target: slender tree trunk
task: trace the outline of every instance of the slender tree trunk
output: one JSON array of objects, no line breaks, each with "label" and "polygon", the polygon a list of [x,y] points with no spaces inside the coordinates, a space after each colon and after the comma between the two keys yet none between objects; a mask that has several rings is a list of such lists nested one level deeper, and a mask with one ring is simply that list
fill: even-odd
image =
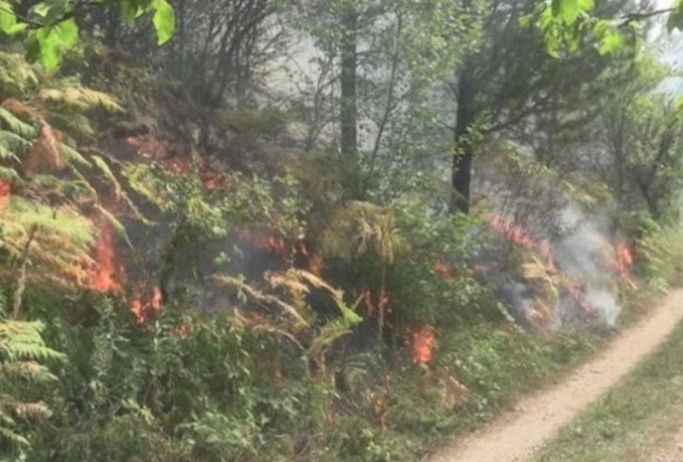
[{"label": "slender tree trunk", "polygon": [[185,80],[185,62],[184,58],[186,50],[186,31],[185,27],[186,13],[186,0],[180,0],[177,5],[176,14],[178,22],[178,30],[176,48],[177,53],[176,60],[176,75],[179,81],[184,82]]},{"label": "slender tree trunk", "polygon": [[350,7],[343,15],[343,35],[340,48],[341,56],[341,92],[340,115],[341,135],[340,146],[343,163],[348,169],[350,187],[353,195],[358,196],[361,192],[360,168],[357,143],[358,139],[357,128],[357,68],[358,62],[357,49],[357,37],[358,15],[354,8]]},{"label": "slender tree trunk", "polygon": [[456,151],[453,158],[452,173],[452,193],[451,212],[459,211],[465,213],[469,213],[470,205],[472,171],[472,165],[474,153],[474,147],[468,135],[470,130],[474,124],[476,116],[475,99],[475,83],[465,64],[465,69],[459,78],[457,86],[457,116],[455,134],[455,141]]}]

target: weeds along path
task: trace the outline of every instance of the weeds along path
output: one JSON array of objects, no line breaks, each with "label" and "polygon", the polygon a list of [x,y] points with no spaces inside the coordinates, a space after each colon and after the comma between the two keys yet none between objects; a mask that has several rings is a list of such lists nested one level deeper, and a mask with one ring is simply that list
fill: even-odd
[{"label": "weeds along path", "polygon": [[647,318],[623,332],[592,360],[581,367],[560,384],[534,395],[530,395],[520,400],[514,411],[507,412],[483,430],[459,439],[436,454],[423,459],[428,462],[521,462],[533,455],[534,450],[551,437],[587,405],[604,393],[630,371],[634,366],[666,340],[668,336],[683,318],[683,290],[679,289],[669,294],[659,306],[653,309]]}]

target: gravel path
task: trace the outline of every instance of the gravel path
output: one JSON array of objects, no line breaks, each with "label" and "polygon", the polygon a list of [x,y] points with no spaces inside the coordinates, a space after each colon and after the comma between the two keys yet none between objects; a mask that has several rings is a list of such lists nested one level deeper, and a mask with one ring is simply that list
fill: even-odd
[{"label": "gravel path", "polygon": [[[521,462],[532,456],[535,450],[551,437],[563,426],[568,423],[584,408],[612,387],[644,358],[664,342],[683,318],[683,290],[674,291],[644,320],[623,332],[594,359],[582,367],[560,384],[540,393],[523,398],[515,408],[515,412],[508,412],[481,431],[455,441],[437,453],[422,460],[429,462]],[[649,462],[683,462],[683,452],[677,452],[673,458],[655,459]],[[683,443],[683,428],[679,439]]]}]

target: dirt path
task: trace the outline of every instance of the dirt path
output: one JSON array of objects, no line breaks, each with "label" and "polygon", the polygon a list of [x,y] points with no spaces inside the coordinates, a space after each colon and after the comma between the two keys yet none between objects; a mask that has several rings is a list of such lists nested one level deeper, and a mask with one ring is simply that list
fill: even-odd
[{"label": "dirt path", "polygon": [[643,459],[648,462],[683,462],[683,425],[678,430],[671,434],[664,435],[663,441],[658,441],[659,445],[651,449],[649,458]]},{"label": "dirt path", "polygon": [[451,446],[424,460],[428,462],[502,462],[523,461],[532,455],[533,451],[553,435],[587,405],[605,392],[623,377],[642,359],[662,343],[683,318],[683,290],[677,290],[669,295],[645,320],[626,330],[593,360],[582,367],[560,384],[536,395],[528,396],[520,401],[515,412],[507,412],[485,429],[454,442]]}]

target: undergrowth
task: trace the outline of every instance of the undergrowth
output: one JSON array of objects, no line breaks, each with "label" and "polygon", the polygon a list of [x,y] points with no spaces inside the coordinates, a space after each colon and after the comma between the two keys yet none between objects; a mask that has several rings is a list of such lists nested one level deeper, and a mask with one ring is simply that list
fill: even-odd
[{"label": "undergrowth", "polygon": [[[397,462],[413,460],[445,437],[477,428],[511,405],[516,397],[558,379],[615,333],[591,319],[574,329],[524,329],[514,322],[488,285],[476,277],[472,261],[483,240],[482,220],[468,214],[439,214],[432,190],[411,190],[387,204],[343,200],[344,195],[332,186],[322,192],[314,166],[305,174],[284,163],[269,167],[276,132],[260,140],[258,130],[275,122],[272,114],[261,121],[259,112],[225,113],[213,123],[211,141],[228,152],[240,142],[258,154],[239,159],[242,169],[219,169],[195,158],[170,159],[162,128],[126,132],[125,142],[140,149],[134,162],[94,154],[80,155],[76,148],[97,132],[86,117],[73,117],[93,106],[120,107],[105,95],[62,81],[58,90],[7,93],[9,106],[0,127],[20,140],[24,153],[8,144],[0,170],[0,222],[17,231],[0,239],[0,298],[17,300],[14,318],[40,319],[43,324],[28,324],[31,343],[54,356],[50,386],[31,384],[27,398],[45,401],[51,419],[4,419],[8,433],[0,446],[0,453],[9,460],[52,461],[252,462],[261,461]],[[638,309],[681,273],[683,234],[640,219],[633,224],[641,289],[623,295],[627,324],[637,318]],[[531,270],[550,294],[546,301],[557,301],[559,290],[541,263]],[[42,164],[27,161],[48,140]],[[530,249],[515,252],[520,261],[505,261],[518,270]],[[74,135],[38,135],[54,127]],[[112,86],[126,101],[136,96],[117,86]],[[230,130],[244,130],[243,136],[219,138]],[[147,83],[128,74],[131,87]],[[45,373],[44,366],[32,363],[23,365]],[[17,408],[19,392],[6,401]],[[81,220],[64,220],[64,214],[72,214]],[[162,154],[151,160],[153,148]]]}]

